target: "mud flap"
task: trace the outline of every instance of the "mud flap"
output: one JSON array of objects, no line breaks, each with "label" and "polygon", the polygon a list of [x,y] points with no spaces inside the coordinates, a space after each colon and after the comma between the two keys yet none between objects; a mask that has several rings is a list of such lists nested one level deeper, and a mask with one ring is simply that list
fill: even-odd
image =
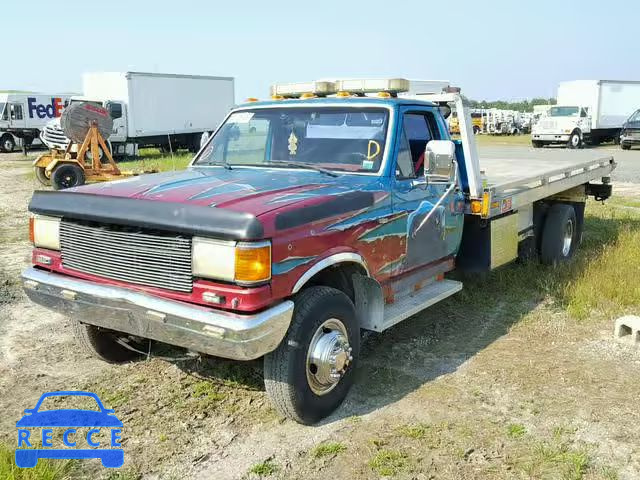
[{"label": "mud flap", "polygon": [[370,277],[358,274],[354,274],[352,277],[354,287],[356,312],[360,328],[368,330],[377,330],[383,324],[384,316],[384,298],[381,285],[374,279]]}]

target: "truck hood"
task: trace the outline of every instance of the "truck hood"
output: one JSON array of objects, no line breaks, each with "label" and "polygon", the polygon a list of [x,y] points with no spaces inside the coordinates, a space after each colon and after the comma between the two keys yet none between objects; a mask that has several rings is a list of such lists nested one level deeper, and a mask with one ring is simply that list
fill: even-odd
[{"label": "truck hood", "polygon": [[564,130],[573,130],[580,120],[580,117],[573,117],[568,116],[564,117],[542,117],[536,124],[533,129],[537,133],[539,133],[547,131],[551,133],[559,133]]},{"label": "truck hood", "polygon": [[257,217],[267,212],[295,203],[328,196],[332,197],[354,192],[366,190],[373,192],[382,189],[378,178],[370,176],[342,175],[338,177],[330,177],[319,172],[300,170],[256,168],[235,168],[231,170],[215,167],[196,167],[181,171],[142,175],[105,183],[98,183],[69,190],[90,194],[119,197],[134,198],[164,202],[172,202],[221,208],[252,214]]}]

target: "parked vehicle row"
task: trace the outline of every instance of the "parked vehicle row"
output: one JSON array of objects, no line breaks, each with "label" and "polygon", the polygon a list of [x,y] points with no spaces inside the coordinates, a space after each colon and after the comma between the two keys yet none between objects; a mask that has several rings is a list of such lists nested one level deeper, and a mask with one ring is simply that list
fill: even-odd
[{"label": "parked vehicle row", "polygon": [[[88,73],[83,76],[83,95],[71,97],[70,102],[88,102],[107,109],[113,121],[113,130],[108,139],[114,156],[136,155],[139,147],[157,147],[167,151],[185,148],[193,152],[199,150],[202,135],[214,130],[234,104],[234,79],[230,77],[221,77],[131,72],[108,72],[104,73]],[[41,139],[50,149],[64,150],[69,143],[69,139],[64,135],[58,118],[44,127]]]},{"label": "parked vehicle row", "polygon": [[[608,141],[619,142],[623,127],[628,118],[640,105],[640,81],[592,80],[561,82],[558,88],[557,105],[551,107],[534,126],[532,132],[532,147],[537,148],[552,144],[563,144],[570,148],[581,148],[584,144],[596,145]],[[627,140],[625,145],[629,145],[631,140]]]}]

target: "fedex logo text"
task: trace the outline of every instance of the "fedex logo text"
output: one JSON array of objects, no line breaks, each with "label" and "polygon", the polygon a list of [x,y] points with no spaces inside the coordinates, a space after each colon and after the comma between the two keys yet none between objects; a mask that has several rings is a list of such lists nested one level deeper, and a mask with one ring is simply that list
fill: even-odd
[{"label": "fedex logo text", "polygon": [[29,118],[33,118],[36,116],[41,119],[46,118],[55,118],[60,117],[63,109],[65,105],[62,98],[54,97],[51,98],[51,103],[46,105],[42,104],[37,104],[37,99],[34,97],[28,97],[27,101],[28,103]]}]

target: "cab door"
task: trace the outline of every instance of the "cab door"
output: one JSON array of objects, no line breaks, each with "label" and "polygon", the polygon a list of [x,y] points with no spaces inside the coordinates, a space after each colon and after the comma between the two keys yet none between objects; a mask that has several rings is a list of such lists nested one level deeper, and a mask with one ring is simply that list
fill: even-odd
[{"label": "cab door", "polygon": [[24,113],[23,104],[18,102],[12,102],[8,104],[9,120],[9,124],[11,128],[25,128],[26,122],[24,117]]},{"label": "cab door", "polygon": [[449,185],[442,183],[427,182],[424,173],[426,144],[432,140],[449,140],[449,135],[443,129],[444,122],[438,122],[434,110],[411,107],[402,107],[400,114],[400,123],[396,140],[396,163],[392,181],[392,199],[394,213],[406,214],[406,252],[395,273],[400,274],[446,259],[457,251],[461,239],[463,224],[463,195],[455,190],[448,194],[427,221],[422,224],[425,218],[445,193]]},{"label": "cab door", "polygon": [[104,105],[113,121],[112,133],[108,140],[115,143],[125,142],[127,138],[127,130],[126,111],[124,103],[111,101]]}]

